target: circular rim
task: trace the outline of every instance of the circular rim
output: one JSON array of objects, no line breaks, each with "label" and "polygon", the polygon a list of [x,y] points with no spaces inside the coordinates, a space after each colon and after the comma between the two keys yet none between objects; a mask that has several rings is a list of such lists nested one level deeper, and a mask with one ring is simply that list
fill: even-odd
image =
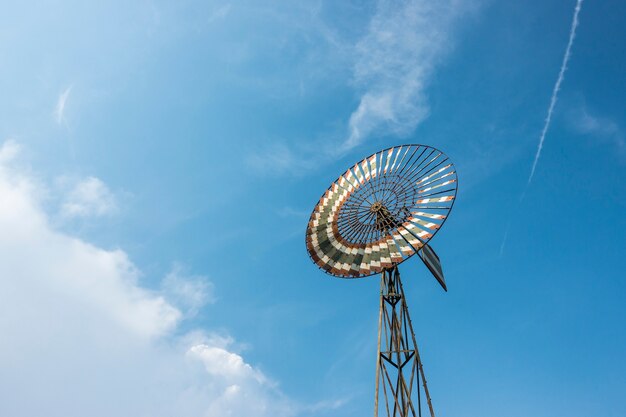
[{"label": "circular rim", "polygon": [[[402,144],[378,151],[355,163],[329,186],[321,196],[312,213],[307,224],[305,239],[308,255],[319,268],[331,276],[350,279],[361,278],[377,274],[383,270],[400,264],[414,255],[433,238],[447,219],[456,199],[458,179],[455,167],[446,155],[437,148],[419,144]],[[359,235],[345,223],[351,214],[350,222],[363,230],[370,230]],[[404,200],[399,199],[397,187],[401,187]],[[367,238],[353,239],[364,234]],[[443,190],[431,191],[439,188],[447,188]],[[394,209],[388,210],[386,205]],[[346,233],[350,239],[345,238]]]}]

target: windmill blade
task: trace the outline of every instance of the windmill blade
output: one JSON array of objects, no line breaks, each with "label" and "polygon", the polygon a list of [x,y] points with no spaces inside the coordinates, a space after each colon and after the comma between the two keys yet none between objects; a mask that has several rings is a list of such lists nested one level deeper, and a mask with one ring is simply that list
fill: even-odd
[{"label": "windmill blade", "polygon": [[374,275],[399,264],[417,253],[438,231],[448,217],[456,196],[457,184],[456,170],[446,155],[434,148],[426,145],[410,144],[386,149],[375,153],[351,165],[322,195],[310,217],[306,233],[306,243],[309,254],[315,264],[330,275],[343,278],[357,278]]},{"label": "windmill blade", "polygon": [[430,271],[445,291],[447,292],[447,287],[445,281],[444,276],[439,258],[432,248],[429,245],[425,244],[424,245],[419,252],[420,257],[426,266]]}]

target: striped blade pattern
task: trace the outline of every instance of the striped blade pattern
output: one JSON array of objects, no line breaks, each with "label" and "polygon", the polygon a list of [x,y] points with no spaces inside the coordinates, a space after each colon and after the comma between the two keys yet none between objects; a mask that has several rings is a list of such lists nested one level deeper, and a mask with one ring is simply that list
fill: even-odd
[{"label": "striped blade pattern", "polygon": [[380,151],[356,163],[338,178],[324,193],[312,213],[306,231],[306,244],[309,255],[316,264],[327,273],[341,278],[359,278],[379,273],[384,269],[400,263],[417,253],[434,235],[446,220],[455,200],[457,189],[457,177],[455,168],[446,155],[434,148],[423,145],[402,145]]}]

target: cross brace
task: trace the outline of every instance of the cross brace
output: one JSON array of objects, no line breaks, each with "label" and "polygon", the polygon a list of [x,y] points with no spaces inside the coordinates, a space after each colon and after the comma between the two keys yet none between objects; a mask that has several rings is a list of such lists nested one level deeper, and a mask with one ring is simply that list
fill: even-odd
[{"label": "cross brace", "polygon": [[[415,337],[397,265],[383,271],[381,275],[381,286],[376,377],[375,400],[375,409],[374,416],[378,417],[380,410],[386,417],[421,417],[421,391],[423,390],[431,417],[435,416]],[[384,403],[379,405],[380,389],[381,385]],[[422,386],[420,388],[420,377]]]}]

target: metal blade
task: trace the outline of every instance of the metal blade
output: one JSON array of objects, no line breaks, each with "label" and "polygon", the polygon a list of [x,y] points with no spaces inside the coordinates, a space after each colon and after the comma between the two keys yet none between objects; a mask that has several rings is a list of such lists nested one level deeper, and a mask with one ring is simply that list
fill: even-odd
[{"label": "metal blade", "polygon": [[425,244],[424,245],[419,252],[420,257],[426,266],[430,271],[445,291],[447,292],[447,287],[445,281],[444,276],[439,258],[432,248],[429,245]]}]

